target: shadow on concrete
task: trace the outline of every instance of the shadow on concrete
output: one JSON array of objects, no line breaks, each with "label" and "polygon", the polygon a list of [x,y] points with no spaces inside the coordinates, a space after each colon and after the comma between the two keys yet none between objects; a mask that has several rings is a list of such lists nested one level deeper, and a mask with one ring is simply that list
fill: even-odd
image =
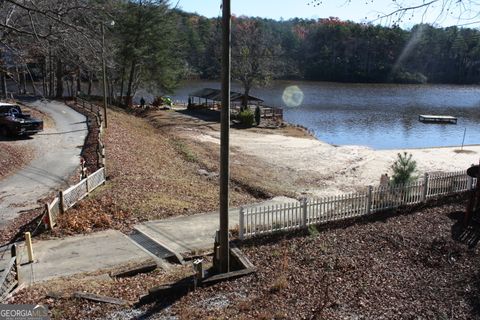
[{"label": "shadow on concrete", "polygon": [[77,130],[74,130],[61,132],[47,133],[39,133],[36,135],[42,136],[59,135],[71,133],[78,132],[88,131],[88,129],[81,129]]},{"label": "shadow on concrete", "polygon": [[15,141],[30,140],[34,138],[31,136],[1,136],[0,134],[0,141],[6,141],[4,142],[11,141]]}]

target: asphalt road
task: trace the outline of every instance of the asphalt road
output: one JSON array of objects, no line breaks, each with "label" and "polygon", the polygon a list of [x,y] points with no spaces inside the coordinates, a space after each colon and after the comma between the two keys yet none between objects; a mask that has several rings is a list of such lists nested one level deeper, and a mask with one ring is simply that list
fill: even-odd
[{"label": "asphalt road", "polygon": [[[54,122],[53,128],[46,128],[43,132],[33,136],[27,140],[20,141],[34,147],[36,154],[35,159],[22,169],[0,181],[0,228],[7,223],[15,218],[22,212],[41,205],[36,201],[50,192],[66,186],[68,178],[79,166],[81,150],[88,132],[86,118],[82,115],[60,102],[35,100],[24,103],[48,115]],[[1,140],[0,143],[15,143],[16,141]]]}]

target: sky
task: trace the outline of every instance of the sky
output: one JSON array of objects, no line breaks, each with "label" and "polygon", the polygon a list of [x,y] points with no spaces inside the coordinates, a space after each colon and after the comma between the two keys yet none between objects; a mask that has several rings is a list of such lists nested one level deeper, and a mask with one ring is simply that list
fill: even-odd
[{"label": "sky", "polygon": [[[326,18],[331,16],[338,17],[343,20],[351,20],[357,22],[372,22],[390,25],[392,21],[387,19],[379,20],[375,20],[378,16],[392,12],[397,8],[393,0],[323,0],[321,4],[315,7],[308,3],[312,0],[231,0],[232,13],[238,16],[243,15],[276,19],[278,20],[282,18],[286,20],[296,17],[303,18]],[[432,6],[424,14],[424,10],[415,12],[413,16],[409,15],[404,17],[403,21],[399,24],[406,29],[420,22],[431,23],[440,26],[459,25],[466,24],[470,27],[479,27],[480,23],[470,24],[474,20],[458,20],[460,9],[465,10],[469,8],[453,8],[450,15],[440,15],[441,11],[440,3],[447,0],[442,0]],[[173,5],[178,2],[178,7],[188,12],[194,12],[209,17],[217,17],[221,15],[220,0],[172,0]],[[396,0],[405,5],[415,5],[423,2],[423,0]],[[472,8],[472,12],[479,12],[480,7]],[[468,14],[464,12],[463,17],[465,19]]]}]

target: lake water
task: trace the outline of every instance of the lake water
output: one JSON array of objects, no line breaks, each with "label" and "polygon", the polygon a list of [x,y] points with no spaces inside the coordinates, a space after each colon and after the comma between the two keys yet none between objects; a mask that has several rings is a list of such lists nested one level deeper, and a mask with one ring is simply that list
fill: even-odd
[{"label": "lake water", "polygon": [[[283,107],[284,111],[284,119],[288,122],[304,126],[312,130],[317,138],[328,143],[338,145],[363,145],[378,149],[414,148],[461,145],[464,132],[466,127],[465,144],[480,144],[480,86],[424,85],[358,84],[348,84],[317,82],[275,81],[269,88],[252,89],[251,95],[264,99],[267,105]],[[220,88],[220,83],[209,81],[192,81],[186,83],[173,95],[174,99],[186,100],[189,93],[204,87]],[[458,118],[458,124],[425,124],[418,121],[418,114],[452,115]],[[233,84],[232,90],[241,91],[239,84]]]}]

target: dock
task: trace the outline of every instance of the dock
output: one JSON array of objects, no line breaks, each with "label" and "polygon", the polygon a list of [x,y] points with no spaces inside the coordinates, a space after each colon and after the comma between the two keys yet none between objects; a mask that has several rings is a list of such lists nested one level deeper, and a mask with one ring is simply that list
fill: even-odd
[{"label": "dock", "polygon": [[419,115],[419,120],[420,122],[429,123],[446,123],[457,124],[457,118],[452,116],[438,115]]}]

